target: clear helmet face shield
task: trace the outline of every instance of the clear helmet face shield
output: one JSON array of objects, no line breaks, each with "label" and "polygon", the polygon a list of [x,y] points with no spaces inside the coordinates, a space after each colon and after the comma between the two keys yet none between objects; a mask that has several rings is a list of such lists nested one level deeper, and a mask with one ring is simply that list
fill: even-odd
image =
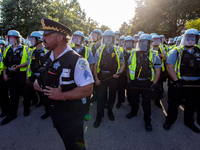
[{"label": "clear helmet face shield", "polygon": [[4,45],[2,44],[0,44],[0,48],[4,48]]},{"label": "clear helmet face shield", "polygon": [[80,46],[81,44],[81,36],[79,35],[73,35],[72,40],[74,44]]},{"label": "clear helmet face shield", "polygon": [[163,37],[161,38],[162,42],[162,43],[166,42],[166,41],[165,37]]},{"label": "clear helmet face shield", "polygon": [[119,44],[120,45],[124,45],[124,39],[120,39]]},{"label": "clear helmet face shield", "polygon": [[103,45],[104,43],[106,47],[112,46],[113,44],[113,37],[111,36],[104,36],[103,39]]},{"label": "clear helmet face shield", "polygon": [[13,36],[8,36],[8,40],[9,44],[13,45],[17,45],[17,38]]},{"label": "clear helmet face shield", "polygon": [[173,45],[174,44],[174,40],[172,39],[171,38],[168,42],[169,45]]},{"label": "clear helmet face shield", "polygon": [[30,47],[34,47],[36,44],[36,37],[32,36],[29,36],[28,38],[28,42]]},{"label": "clear helmet face shield", "polygon": [[136,50],[139,51],[145,51],[145,52],[149,51],[150,47],[150,41],[146,40],[142,40],[138,41],[138,42],[136,46]]},{"label": "clear helmet face shield", "polygon": [[96,32],[92,32],[92,39],[93,41],[97,41],[98,39],[98,34],[100,34]]},{"label": "clear helmet face shield", "polygon": [[185,34],[182,38],[180,45],[181,46],[186,46],[193,47],[195,45],[196,41],[196,35],[190,34],[186,35]]},{"label": "clear helmet face shield", "polygon": [[119,42],[120,34],[115,34],[115,38],[117,42],[118,40]]},{"label": "clear helmet face shield", "polygon": [[125,41],[125,48],[130,49],[134,48],[133,47],[133,41],[132,40],[129,40]]},{"label": "clear helmet face shield", "polygon": [[160,38],[155,38],[151,40],[153,41],[152,44],[153,46],[157,46],[161,44],[161,42]]},{"label": "clear helmet face shield", "polygon": [[136,36],[132,38],[135,40],[133,41],[138,42],[139,40],[139,36]]}]

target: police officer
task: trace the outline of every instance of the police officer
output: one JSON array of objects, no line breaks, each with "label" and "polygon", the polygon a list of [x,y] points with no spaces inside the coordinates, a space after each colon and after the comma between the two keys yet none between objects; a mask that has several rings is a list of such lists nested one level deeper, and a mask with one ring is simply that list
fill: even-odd
[{"label": "police officer", "polygon": [[139,40],[139,36],[140,35],[136,34],[133,36],[134,44],[134,48],[135,48]]},{"label": "police officer", "polygon": [[[77,31],[75,32],[74,33],[72,37],[72,42],[73,42],[75,46],[72,49],[76,51],[78,53],[89,62],[90,68],[92,71],[95,63],[95,62],[92,52],[90,48],[91,47],[83,46],[84,39],[84,35],[81,31]],[[87,121],[91,119],[91,116],[89,114],[90,98],[90,96],[86,97],[86,107],[85,120]],[[85,101],[85,97],[84,99],[81,100]]]},{"label": "police officer", "polygon": [[160,75],[161,67],[161,62],[157,52],[153,50],[150,49],[152,40],[150,35],[148,34],[142,34],[140,37],[138,44],[135,49],[131,52],[131,55],[128,61],[130,65],[129,66],[129,71],[128,80],[132,87],[131,98],[131,108],[132,108],[130,113],[126,115],[127,118],[131,118],[137,115],[138,110],[139,106],[139,102],[140,94],[142,97],[142,104],[144,112],[144,115],[145,127],[147,131],[152,131],[151,120],[151,101],[150,103],[151,92],[156,90],[157,83],[159,79]]},{"label": "police officer", "polygon": [[27,57],[28,47],[22,46],[20,40],[20,34],[18,31],[14,30],[10,30],[9,32],[8,30],[8,40],[11,46],[8,46],[5,51],[3,60],[4,64],[4,66],[8,68],[3,70],[4,80],[8,81],[8,85],[10,90],[10,98],[7,117],[2,120],[1,124],[4,125],[8,123],[17,117],[17,112],[19,100],[20,93],[22,92],[22,93],[24,100],[23,102],[24,106],[24,116],[28,116],[30,113],[30,108],[29,110],[30,105],[30,101],[28,97],[26,85],[26,77]]},{"label": "police officer", "polygon": [[119,46],[123,48],[124,46],[124,42],[125,36],[120,36],[119,41]]},{"label": "police officer", "polygon": [[[29,84],[30,89],[32,92],[32,84],[38,77],[40,73],[39,70],[41,67],[41,66],[43,63],[44,55],[48,52],[45,47],[44,49],[43,42],[42,37],[43,37],[41,32],[39,31],[33,31],[29,37],[28,36],[28,41],[30,42],[32,50],[28,52],[28,60],[27,77],[27,84]],[[49,117],[49,111],[47,106],[45,105],[44,104],[45,108],[45,115],[44,113],[41,117],[41,119],[45,119]],[[42,99],[42,93],[39,91],[37,91],[37,93],[40,99],[40,102],[35,106],[37,107],[41,106],[43,104]],[[35,90],[33,89],[34,90],[33,92],[35,93]]]},{"label": "police officer", "polygon": [[119,44],[119,39],[121,35],[120,31],[115,31],[115,44],[114,45],[118,46]]},{"label": "police officer", "polygon": [[152,43],[153,47],[152,49],[158,52],[159,56],[161,60],[161,67],[162,65],[161,70],[160,76],[157,86],[158,84],[159,89],[159,93],[158,91],[157,96],[153,97],[155,98],[154,101],[155,99],[155,104],[158,108],[162,108],[161,103],[160,105],[160,100],[163,96],[162,95],[164,91],[163,84],[164,81],[165,83],[167,74],[165,67],[165,63],[167,58],[167,55],[164,56],[163,52],[163,48],[160,46],[161,42],[160,37],[159,35],[153,35],[152,38]]},{"label": "police officer", "polygon": [[[184,98],[185,100],[184,123],[184,124],[192,130],[197,133],[200,133],[200,130],[194,125],[194,121],[193,116],[197,105],[199,100],[199,88],[196,88],[195,85],[200,85],[200,49],[194,44],[197,44],[199,39],[199,31],[195,29],[188,29],[184,34],[182,38],[180,46],[177,47],[170,52],[167,62],[167,70],[171,79],[171,83],[170,81],[168,92],[169,90],[169,97],[167,114],[166,120],[163,126],[165,130],[169,130],[171,126],[175,121],[177,119],[178,109],[179,106],[182,102]],[[183,86],[188,86],[186,85],[190,85],[190,87],[185,87]]]},{"label": "police officer", "polygon": [[133,49],[134,45],[133,46],[134,42],[133,37],[129,36],[127,36],[126,38],[125,36],[124,43],[124,47],[123,51],[125,62],[125,68],[122,74],[120,75],[119,80],[119,84],[118,97],[118,101],[116,105],[116,108],[120,108],[121,104],[125,101],[125,88],[127,91],[127,95],[128,101],[130,104],[130,98],[131,100],[130,93],[131,95],[130,91],[131,90],[127,88],[127,75],[126,75],[128,67],[128,60],[130,56],[130,54]]},{"label": "police officer", "polygon": [[164,35],[160,35],[161,41],[161,45],[159,46],[162,46],[167,54],[168,54],[169,51],[166,40]]},{"label": "police officer", "polygon": [[[102,31],[98,29],[95,29],[91,34],[91,41],[93,41],[90,46],[90,48],[93,54],[94,57],[95,55],[97,50],[101,45],[102,35]],[[95,84],[94,83],[93,94],[93,95],[90,101],[93,102],[93,101],[97,101],[97,88]]]},{"label": "police officer", "polygon": [[3,68],[4,70],[3,66],[4,68],[3,63],[3,55],[5,46],[5,42],[4,40],[0,40],[0,94],[1,96],[0,105],[2,112],[0,116],[1,117],[5,117],[7,114],[9,101],[8,92],[8,86],[7,81],[4,80],[3,75]]},{"label": "police officer", "polygon": [[85,148],[84,142],[83,123],[84,114],[85,110],[85,106],[82,102],[81,98],[88,96],[92,93],[93,83],[94,82],[90,68],[88,62],[68,46],[69,38],[68,34],[71,33],[71,29],[66,26],[62,24],[49,19],[45,18],[41,20],[44,32],[43,39],[45,46],[50,52],[45,55],[44,59],[44,63],[40,70],[40,78],[34,82],[34,88],[39,91],[43,91],[44,93],[43,97],[44,103],[48,105],[50,114],[53,121],[54,125],[62,139],[65,145],[66,149],[75,150],[84,150]]},{"label": "police officer", "polygon": [[89,40],[88,42],[88,37],[85,36],[84,39],[84,44],[82,45],[87,46],[88,46]]},{"label": "police officer", "polygon": [[95,60],[96,62],[94,68],[94,72],[95,82],[98,87],[97,104],[97,114],[96,119],[93,126],[97,128],[100,124],[101,120],[104,116],[104,110],[105,100],[107,100],[107,89],[109,86],[109,90],[108,111],[108,116],[111,121],[114,121],[114,116],[112,111],[114,104],[116,96],[117,87],[118,83],[118,79],[120,75],[123,71],[125,66],[125,64],[123,56],[123,52],[121,48],[113,45],[115,40],[115,36],[113,31],[109,30],[106,30],[103,35],[103,44],[100,46],[95,55]]}]

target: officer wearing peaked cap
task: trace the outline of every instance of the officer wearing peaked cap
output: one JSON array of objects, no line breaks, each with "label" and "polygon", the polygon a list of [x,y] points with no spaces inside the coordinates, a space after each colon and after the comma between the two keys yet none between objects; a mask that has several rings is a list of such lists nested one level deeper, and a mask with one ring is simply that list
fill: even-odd
[{"label": "officer wearing peaked cap", "polygon": [[46,18],[41,20],[44,32],[43,39],[45,46],[50,52],[45,55],[44,59],[44,63],[40,69],[40,73],[39,80],[34,81],[34,87],[36,90],[43,91],[43,102],[49,106],[49,112],[55,126],[65,145],[66,149],[75,150],[84,150],[85,148],[84,142],[83,123],[85,108],[82,102],[81,98],[88,96],[92,93],[94,81],[92,75],[88,62],[68,46],[69,39],[68,34],[71,33],[71,29],[66,26],[62,24]]}]

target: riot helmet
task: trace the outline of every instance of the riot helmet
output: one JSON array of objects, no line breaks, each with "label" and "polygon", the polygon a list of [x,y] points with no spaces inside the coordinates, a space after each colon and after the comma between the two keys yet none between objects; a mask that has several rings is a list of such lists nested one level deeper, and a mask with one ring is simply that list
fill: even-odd
[{"label": "riot helmet", "polygon": [[183,35],[180,45],[181,46],[186,46],[187,48],[191,48],[192,47],[196,44],[198,44],[199,36],[199,31],[196,29],[188,29],[188,31],[187,29]]},{"label": "riot helmet", "polygon": [[150,35],[148,34],[142,34],[140,37],[140,38],[137,44],[135,49],[138,51],[142,51],[145,52],[149,51],[150,47],[151,47],[152,39]]},{"label": "riot helmet", "polygon": [[106,47],[110,47],[110,46],[114,45],[115,37],[115,36],[114,32],[110,30],[106,30],[103,34],[103,45],[104,43]]},{"label": "riot helmet", "polygon": [[153,46],[159,46],[161,44],[161,40],[159,35],[153,35],[152,38],[152,42]]},{"label": "riot helmet", "polygon": [[83,43],[85,38],[83,33],[81,31],[78,31],[74,32],[74,33],[72,37],[72,41],[75,45],[76,46],[81,46]]},{"label": "riot helmet", "polygon": [[21,43],[20,37],[20,33],[16,30],[9,30],[7,36],[8,36],[8,40],[9,44],[13,45],[17,45]]},{"label": "riot helmet", "polygon": [[43,39],[43,36],[41,32],[39,31],[33,31],[29,37],[28,38],[28,45],[32,48],[43,42],[42,37]]},{"label": "riot helmet", "polygon": [[126,38],[125,36],[124,43],[124,47],[127,49],[132,49],[134,47],[134,43],[132,42],[134,42],[133,37],[129,36],[127,36]]}]

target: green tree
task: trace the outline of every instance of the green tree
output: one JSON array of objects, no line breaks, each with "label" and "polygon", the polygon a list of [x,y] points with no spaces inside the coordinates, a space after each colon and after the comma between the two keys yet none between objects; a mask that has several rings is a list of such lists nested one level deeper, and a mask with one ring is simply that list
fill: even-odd
[{"label": "green tree", "polygon": [[121,34],[122,35],[127,36],[128,34],[128,33],[130,26],[125,22],[124,21],[119,30]]},{"label": "green tree", "polygon": [[195,20],[193,19],[189,20],[186,24],[186,28],[187,28],[189,29],[194,28],[200,31],[200,18]]},{"label": "green tree", "polygon": [[109,26],[103,25],[100,27],[100,29],[102,32],[103,34],[104,32],[105,31],[111,28],[107,27]]},{"label": "green tree", "polygon": [[50,3],[49,2],[48,0],[14,0],[16,1],[10,0],[3,0],[1,3],[2,8],[2,12],[3,22],[1,27],[1,31],[2,31],[4,35],[7,34],[8,30],[15,29],[13,30],[18,30],[23,37],[25,37],[31,33],[33,31],[37,30],[41,30],[41,18],[46,17],[48,12]]}]

